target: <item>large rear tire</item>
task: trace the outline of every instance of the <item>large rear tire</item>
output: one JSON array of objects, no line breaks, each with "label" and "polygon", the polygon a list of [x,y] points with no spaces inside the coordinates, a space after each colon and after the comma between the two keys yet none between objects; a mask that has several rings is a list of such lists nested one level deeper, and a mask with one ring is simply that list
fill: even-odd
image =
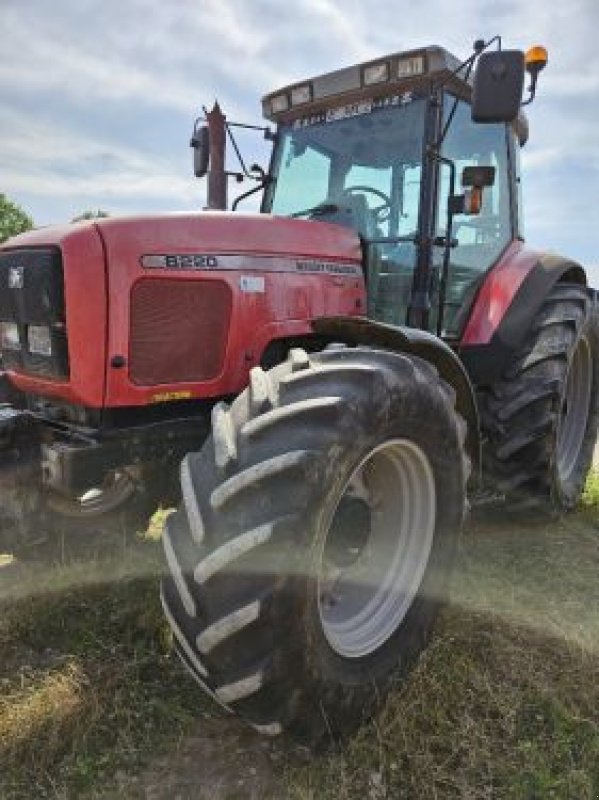
[{"label": "large rear tire", "polygon": [[373,350],[336,348],[308,356],[303,350],[292,350],[287,361],[269,371],[252,369],[249,388],[229,407],[221,404],[214,409],[212,434],[201,452],[185,457],[181,471],[184,505],[166,521],[164,546],[170,573],[162,582],[162,600],[179,655],[194,677],[220,704],[244,718],[263,734],[285,731],[306,742],[347,734],[373,713],[393,680],[405,675],[426,644],[445,592],[464,511],[468,461],[464,453],[465,424],[454,411],[452,390],[440,380],[433,366],[416,358]]},{"label": "large rear tire", "polygon": [[532,324],[526,341],[502,380],[481,395],[481,418],[486,441],[484,461],[487,476],[505,496],[510,508],[516,511],[528,510],[563,511],[573,508],[579,500],[593,455],[598,425],[599,355],[597,324],[585,287],[559,283],[550,293]]}]

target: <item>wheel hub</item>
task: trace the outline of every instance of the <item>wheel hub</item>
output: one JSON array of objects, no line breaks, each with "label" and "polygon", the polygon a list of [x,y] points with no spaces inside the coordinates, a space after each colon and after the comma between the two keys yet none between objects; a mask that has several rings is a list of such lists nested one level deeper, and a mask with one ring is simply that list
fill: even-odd
[{"label": "wheel hub", "polygon": [[364,499],[345,495],[340,502],[328,533],[323,560],[334,568],[343,569],[356,562],[361,556],[370,538],[372,519],[372,509]]},{"label": "wheel hub", "polygon": [[576,469],[581,449],[584,442],[589,414],[593,373],[591,349],[587,338],[583,336],[579,340],[574,352],[567,372],[566,385],[562,401],[557,429],[556,454],[556,461],[558,477],[562,483],[568,483]]},{"label": "wheel hub", "polygon": [[92,487],[79,497],[69,497],[53,493],[48,498],[48,505],[55,511],[66,516],[80,518],[88,518],[99,517],[117,509],[128,501],[136,491],[136,482],[135,475],[128,469],[110,471],[100,486]]},{"label": "wheel hub", "polygon": [[335,510],[322,547],[318,579],[318,607],[323,633],[334,651],[343,657],[358,658],[372,654],[395,633],[409,610],[420,588],[430,556],[436,519],[436,496],[434,476],[428,458],[415,443],[405,440],[392,440],[374,449],[359,465],[347,483]]}]

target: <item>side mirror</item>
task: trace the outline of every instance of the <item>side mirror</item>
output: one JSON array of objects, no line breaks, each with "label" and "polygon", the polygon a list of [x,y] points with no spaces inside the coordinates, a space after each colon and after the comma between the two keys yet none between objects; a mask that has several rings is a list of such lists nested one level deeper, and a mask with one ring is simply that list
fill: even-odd
[{"label": "side mirror", "polygon": [[204,177],[208,172],[210,153],[210,139],[208,126],[205,125],[198,128],[195,128],[189,145],[194,149],[193,158],[194,177],[200,178]]},{"label": "side mirror", "polygon": [[494,185],[496,171],[494,166],[468,166],[462,170],[461,181],[464,188],[464,194],[451,196],[448,201],[450,214],[479,215],[482,209],[483,199],[483,190]]},{"label": "side mirror", "polygon": [[482,123],[509,123],[517,118],[522,100],[525,72],[525,57],[523,52],[518,50],[500,50],[483,53],[479,58],[473,82],[471,114],[473,122]]},{"label": "side mirror", "polygon": [[467,166],[462,170],[461,182],[463,187],[483,189],[485,187],[490,187],[494,185],[496,172],[495,167],[489,166]]}]

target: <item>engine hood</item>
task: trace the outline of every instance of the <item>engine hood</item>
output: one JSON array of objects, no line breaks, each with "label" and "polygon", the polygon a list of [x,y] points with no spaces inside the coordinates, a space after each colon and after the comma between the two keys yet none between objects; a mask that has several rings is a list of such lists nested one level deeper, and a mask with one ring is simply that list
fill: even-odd
[{"label": "engine hood", "polygon": [[202,213],[105,219],[94,221],[109,251],[118,243],[119,249],[126,245],[126,249],[138,253],[165,253],[170,251],[208,254],[225,253],[264,255],[290,255],[342,261],[361,261],[360,240],[355,232],[337,225],[258,214],[240,214],[207,211]]},{"label": "engine hood", "polygon": [[109,251],[116,247],[121,253],[125,250],[131,253],[164,253],[170,251],[196,253],[225,253],[267,255],[290,255],[339,261],[361,261],[361,249],[358,235],[350,229],[329,223],[286,218],[263,214],[242,214],[227,212],[207,211],[195,214],[166,214],[97,219],[64,225],[39,228],[10,239],[2,247],[26,247],[53,244],[61,247],[67,240],[74,238],[80,239],[85,229],[95,229],[101,236]]}]

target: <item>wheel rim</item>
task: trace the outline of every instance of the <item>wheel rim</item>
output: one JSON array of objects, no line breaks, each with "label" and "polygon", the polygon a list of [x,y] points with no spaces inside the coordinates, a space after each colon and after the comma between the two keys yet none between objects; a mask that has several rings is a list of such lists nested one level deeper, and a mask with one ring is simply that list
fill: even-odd
[{"label": "wheel rim", "polygon": [[[329,644],[336,653],[346,658],[360,658],[373,653],[391,637],[401,624],[419,591],[430,556],[436,520],[436,494],[434,477],[428,458],[415,443],[405,440],[392,440],[374,449],[358,466],[347,483],[333,512],[320,553],[317,590],[319,614],[323,632]],[[364,502],[370,510],[370,529],[348,563],[341,563],[331,540],[336,518],[347,498]]]},{"label": "wheel rim", "polygon": [[79,497],[69,497],[53,494],[49,498],[48,503],[52,509],[66,516],[88,518],[100,516],[117,509],[129,500],[136,490],[136,483],[134,478],[127,470],[116,470],[108,474],[100,486],[91,488]]},{"label": "wheel rim", "polygon": [[558,475],[561,482],[565,483],[570,479],[577,465],[581,449],[584,442],[590,404],[592,381],[592,358],[590,346],[586,337],[581,337],[576,347],[568,370],[565,389],[558,423],[556,457]]}]

